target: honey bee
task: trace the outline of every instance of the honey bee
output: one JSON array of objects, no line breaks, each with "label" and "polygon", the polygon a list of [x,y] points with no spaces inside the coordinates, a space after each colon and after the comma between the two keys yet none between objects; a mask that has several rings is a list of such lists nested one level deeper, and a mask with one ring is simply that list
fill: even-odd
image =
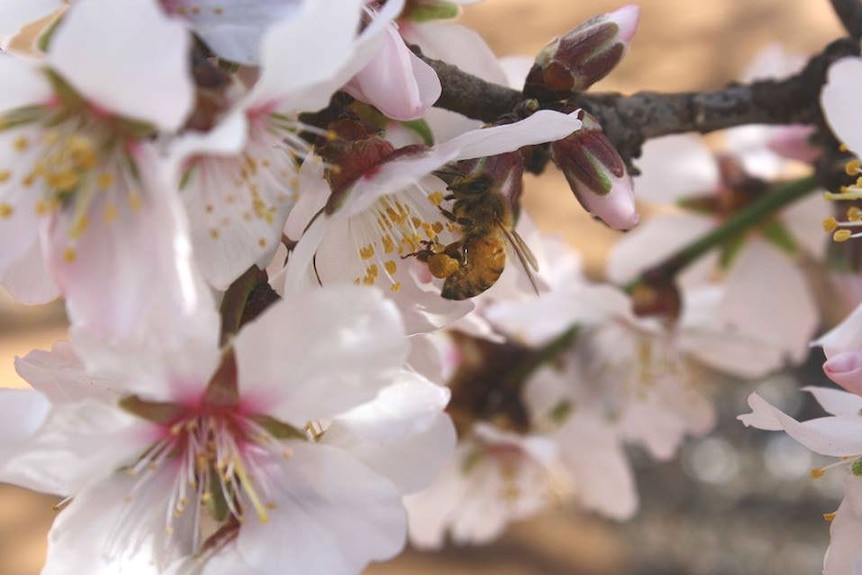
[{"label": "honey bee", "polygon": [[492,174],[482,169],[475,169],[469,173],[454,175],[443,171],[437,174],[448,183],[449,195],[443,199],[453,201],[451,211],[440,207],[443,215],[461,228],[462,236],[446,246],[434,241],[426,241],[422,249],[410,255],[426,263],[431,275],[444,280],[441,296],[451,300],[462,300],[479,295],[491,287],[501,276],[506,262],[507,242],[517,256],[537,294],[538,287],[531,271],[537,271],[538,267],[535,258],[527,245],[514,229],[515,219],[510,201],[500,192]]}]

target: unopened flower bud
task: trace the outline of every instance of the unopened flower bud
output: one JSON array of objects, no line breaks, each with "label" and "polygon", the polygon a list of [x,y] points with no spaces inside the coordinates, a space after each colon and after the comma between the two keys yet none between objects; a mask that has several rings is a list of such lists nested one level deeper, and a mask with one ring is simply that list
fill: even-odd
[{"label": "unopened flower bud", "polygon": [[543,48],[536,58],[535,62],[527,78],[524,90],[525,95],[544,101],[563,98],[575,92],[583,91],[604,77],[621,61],[626,49],[636,30],[639,18],[639,8],[634,5],[628,5],[613,12],[590,19],[565,35],[554,40]]},{"label": "unopened flower bud", "polygon": [[618,152],[602,130],[597,120],[586,112],[582,112],[583,127],[566,138],[552,143],[550,147],[552,159],[563,173],[577,199],[586,210],[614,229],[623,230],[629,229],[637,224],[639,218],[635,205],[632,181]]}]

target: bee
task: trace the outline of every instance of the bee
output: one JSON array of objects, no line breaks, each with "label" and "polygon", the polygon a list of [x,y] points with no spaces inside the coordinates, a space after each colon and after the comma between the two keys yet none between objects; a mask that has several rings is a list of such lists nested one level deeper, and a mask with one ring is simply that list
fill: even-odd
[{"label": "bee", "polygon": [[469,173],[453,175],[443,170],[437,174],[448,183],[449,195],[444,198],[453,202],[450,210],[440,208],[442,215],[461,228],[461,238],[447,245],[443,245],[435,241],[424,241],[422,249],[410,255],[426,263],[431,274],[435,277],[445,280],[441,294],[445,299],[462,300],[477,296],[491,287],[501,277],[506,262],[507,242],[517,256],[537,294],[538,287],[531,271],[537,271],[538,267],[535,258],[527,245],[514,229],[515,220],[511,202],[501,193],[493,175],[486,170],[475,169]]}]

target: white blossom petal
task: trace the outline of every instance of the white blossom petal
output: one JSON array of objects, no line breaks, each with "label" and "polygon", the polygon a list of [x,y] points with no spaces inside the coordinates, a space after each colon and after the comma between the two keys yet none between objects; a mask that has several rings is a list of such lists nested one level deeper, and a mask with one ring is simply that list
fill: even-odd
[{"label": "white blossom petal", "polygon": [[702,195],[714,192],[720,183],[718,167],[709,149],[699,135],[673,135],[648,140],[643,148],[641,157],[637,164],[642,173],[634,179],[636,198],[653,203],[669,204],[694,195]]},{"label": "white blossom petal", "polygon": [[286,572],[326,575],[355,575],[371,561],[389,559],[403,548],[406,531],[406,518],[399,494],[389,482],[339,450],[321,445],[294,444],[292,457],[283,463],[273,488],[274,508],[267,523],[251,521],[242,526],[237,541],[237,549],[244,561],[265,575],[281,575]]},{"label": "white blossom petal", "polygon": [[[381,388],[391,383],[407,356],[408,347],[402,324],[394,305],[385,301],[379,292],[371,289],[342,285],[309,292],[295,293],[270,308],[267,313],[245,327],[235,339],[240,390],[245,401],[280,419],[303,428],[308,420],[333,417],[373,398]],[[325,342],[311,347],[308,342]]]},{"label": "white blossom petal", "polygon": [[795,440],[814,452],[834,457],[854,456],[862,454],[862,417],[857,414],[831,416],[800,422],[785,414],[764,400],[757,393],[752,393],[747,400],[753,412],[741,415],[737,418],[746,425],[769,430],[777,430],[782,429]]},{"label": "white blossom petal", "polygon": [[121,3],[110,0],[77,0],[59,25],[53,38],[47,60],[54,70],[90,101],[117,115],[149,122],[164,130],[173,131],[180,127],[191,110],[194,102],[194,93],[190,70],[191,39],[183,24],[165,15],[159,4],[151,0],[126,0]]},{"label": "white blossom petal", "polygon": [[843,142],[851,151],[858,155],[862,154],[862,115],[858,106],[858,95],[862,89],[862,59],[855,57],[840,59],[830,67],[827,76],[827,81],[821,93],[821,103],[826,119],[837,138]]}]

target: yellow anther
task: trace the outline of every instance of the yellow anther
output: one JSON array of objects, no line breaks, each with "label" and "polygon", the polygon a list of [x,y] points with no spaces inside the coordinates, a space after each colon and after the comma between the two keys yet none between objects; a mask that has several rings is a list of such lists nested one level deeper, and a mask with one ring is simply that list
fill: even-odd
[{"label": "yellow anther", "polygon": [[8,170],[0,170],[0,184],[6,183],[11,177],[11,172]]},{"label": "yellow anther", "polygon": [[369,244],[369,245],[360,248],[359,252],[361,258],[365,260],[370,259],[374,256],[375,251],[373,245]]},{"label": "yellow anther", "polygon": [[49,187],[60,192],[69,192],[74,190],[77,186],[79,182],[79,176],[75,171],[69,170],[50,173],[46,176],[46,182]]},{"label": "yellow anther", "polygon": [[828,513],[824,513],[823,515],[823,519],[828,522],[832,522],[835,519],[836,513],[832,512]]},{"label": "yellow anther", "polygon": [[0,203],[0,219],[5,219],[10,217],[13,213],[13,208],[10,204],[6,203]]},{"label": "yellow anther", "polygon": [[397,269],[397,265],[395,261],[389,260],[384,263],[384,266],[387,272],[391,275],[395,273]]},{"label": "yellow anther", "polygon": [[828,232],[830,233],[834,231],[838,228],[838,224],[837,220],[833,217],[829,217],[823,220],[822,224],[824,231]]},{"label": "yellow anther", "polygon": [[395,245],[392,237],[388,235],[384,235],[382,238],[383,247],[386,254],[392,253],[395,249]]},{"label": "yellow anther", "polygon": [[812,469],[810,473],[811,477],[815,479],[823,477],[825,475],[825,471],[821,468],[814,468],[816,469]]},{"label": "yellow anther", "polygon": [[438,221],[432,224],[432,230],[437,234],[441,233],[443,231],[444,227],[442,223]]},{"label": "yellow anther", "polygon": [[97,162],[97,154],[94,146],[90,139],[79,135],[72,135],[66,141],[64,146],[65,150],[75,169],[82,170],[88,170],[94,168]]},{"label": "yellow anther", "polygon": [[89,220],[86,215],[82,215],[76,218],[71,229],[70,234],[73,238],[80,236],[89,226]]},{"label": "yellow anther", "polygon": [[14,139],[13,146],[16,151],[21,152],[26,151],[29,147],[30,144],[28,139],[23,136]]},{"label": "yellow anther", "polygon": [[112,174],[107,172],[103,172],[98,176],[97,180],[97,184],[100,189],[103,190],[107,189],[112,186],[114,179]]},{"label": "yellow anther", "polygon": [[333,141],[338,139],[338,135],[336,131],[332,130],[327,130],[325,136],[328,141]]},{"label": "yellow anther", "polygon": [[73,263],[77,259],[77,255],[75,250],[71,247],[67,247],[64,252],[63,259],[68,263]]},{"label": "yellow anther", "polygon": [[259,238],[258,243],[259,247],[264,248],[262,247],[266,247],[267,243],[267,240],[264,238]]},{"label": "yellow anther", "polygon": [[390,290],[394,293],[396,293],[400,292],[401,288],[401,283],[399,282],[395,282],[390,286]]},{"label": "yellow anther", "polygon": [[379,269],[377,265],[375,264],[370,264],[366,270],[366,273],[371,277],[376,279],[379,275]]},{"label": "yellow anther", "polygon": [[211,228],[209,233],[211,238],[214,239],[218,239],[219,235],[219,231],[215,228]]},{"label": "yellow anther", "polygon": [[845,229],[836,230],[833,234],[833,241],[840,243],[849,240],[852,236],[852,231]]},{"label": "yellow anther", "polygon": [[444,192],[438,191],[429,195],[428,198],[434,206],[439,206],[442,202],[444,198]]},{"label": "yellow anther", "polygon": [[861,170],[862,164],[858,158],[854,158],[845,163],[845,170],[846,174],[851,176],[859,174]]},{"label": "yellow anther", "polygon": [[849,221],[858,221],[862,220],[862,209],[856,206],[852,206],[847,209],[846,216]]},{"label": "yellow anther", "polygon": [[128,195],[128,201],[130,206],[132,210],[137,211],[141,209],[142,205],[142,199],[140,193],[136,191],[131,191]]}]

